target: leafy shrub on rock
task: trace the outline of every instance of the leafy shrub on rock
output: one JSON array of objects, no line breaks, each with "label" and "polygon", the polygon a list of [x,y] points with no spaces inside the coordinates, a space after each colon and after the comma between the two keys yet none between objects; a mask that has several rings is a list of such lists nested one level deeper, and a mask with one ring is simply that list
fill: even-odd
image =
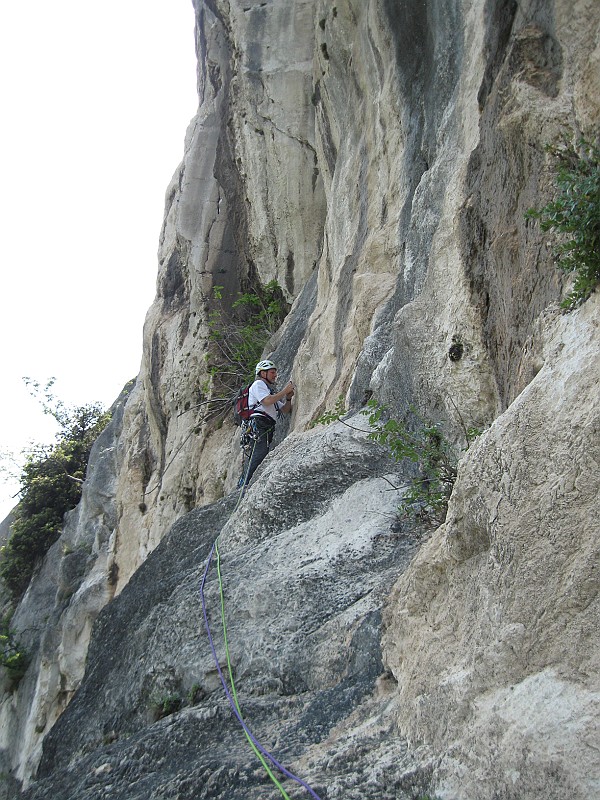
[{"label": "leafy shrub on rock", "polygon": [[[79,500],[92,445],[111,417],[97,403],[69,409],[50,394],[51,381],[45,387],[44,411],[56,419],[60,427],[55,445],[35,445],[27,454],[21,477],[21,498],[18,504],[7,544],[2,548],[0,560],[0,574],[14,598],[18,599],[27,588],[36,563],[59,537],[65,512],[76,506]],[[34,394],[39,395],[41,390],[38,384],[32,382]]]},{"label": "leafy shrub on rock", "polygon": [[581,139],[577,147],[567,143],[557,147],[548,147],[549,152],[556,158],[556,182],[557,192],[554,200],[540,210],[530,209],[525,216],[539,220],[542,231],[551,231],[558,235],[553,251],[559,268],[566,272],[575,274],[573,287],[561,304],[564,309],[572,310],[585,301],[600,283],[600,148]]},{"label": "leafy shrub on rock", "polygon": [[[458,459],[454,449],[444,436],[440,426],[424,419],[413,407],[409,411],[410,421],[391,418],[386,407],[371,399],[361,413],[368,418],[369,428],[368,439],[386,447],[391,459],[397,462],[408,461],[412,466],[413,474],[404,485],[396,488],[405,490],[398,510],[399,518],[405,518],[418,525],[436,527],[442,524],[446,517],[448,502],[456,480]],[[328,424],[337,420],[352,428],[343,418],[347,413],[342,396],[337,401],[333,411],[327,411],[316,420],[314,424]],[[464,429],[467,449],[480,432],[474,428]]]},{"label": "leafy shrub on rock", "polygon": [[24,674],[27,667],[27,655],[17,641],[16,636],[10,625],[10,613],[0,618],[0,666],[4,667],[8,675],[10,682],[12,688],[17,686]]},{"label": "leafy shrub on rock", "polygon": [[262,354],[266,343],[279,327],[288,313],[289,307],[285,300],[282,289],[274,279],[264,286],[257,284],[245,292],[239,293],[229,308],[224,302],[222,286],[213,286],[213,297],[217,307],[210,313],[208,321],[209,333],[209,349],[207,354],[209,385],[204,387],[204,393],[209,396],[212,409],[209,416],[219,416],[230,409],[231,402],[240,386],[254,380],[254,369]]}]

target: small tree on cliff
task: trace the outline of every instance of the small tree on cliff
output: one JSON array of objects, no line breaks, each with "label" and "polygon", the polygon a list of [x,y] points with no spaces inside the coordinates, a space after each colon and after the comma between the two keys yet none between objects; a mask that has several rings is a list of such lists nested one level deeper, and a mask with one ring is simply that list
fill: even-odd
[{"label": "small tree on cliff", "polygon": [[60,534],[64,514],[78,504],[92,445],[111,417],[98,403],[75,407],[68,407],[54,397],[51,391],[54,378],[44,386],[25,378],[31,392],[41,402],[45,413],[51,415],[59,425],[55,445],[34,445],[28,450],[20,478],[20,498],[11,527],[11,534],[0,555],[0,574],[15,599],[21,596],[29,584],[36,562],[43,557]]},{"label": "small tree on cliff", "polygon": [[209,348],[206,356],[210,384],[205,387],[206,394],[216,395],[210,416],[218,416],[230,410],[232,401],[241,385],[254,380],[254,369],[268,340],[281,325],[289,310],[281,288],[275,279],[265,285],[255,284],[248,291],[238,294],[234,302],[224,303],[223,286],[213,286],[213,298],[215,306],[208,319],[209,335]]},{"label": "small tree on cliff", "polygon": [[555,195],[553,200],[540,210],[530,209],[525,216],[539,221],[542,231],[554,233],[553,253],[558,267],[563,271],[574,275],[573,287],[561,304],[564,309],[571,310],[580,305],[591,295],[600,282],[600,147],[581,139],[576,146],[564,141],[557,146],[548,146],[548,150],[555,160]]}]

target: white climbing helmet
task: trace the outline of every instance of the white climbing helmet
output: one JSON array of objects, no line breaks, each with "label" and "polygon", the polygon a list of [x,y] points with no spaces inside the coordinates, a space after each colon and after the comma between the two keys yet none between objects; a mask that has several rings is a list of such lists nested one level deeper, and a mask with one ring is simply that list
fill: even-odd
[{"label": "white climbing helmet", "polygon": [[257,363],[255,370],[255,375],[258,375],[262,371],[266,371],[272,369],[276,369],[275,365],[272,361],[268,360],[262,360]]}]

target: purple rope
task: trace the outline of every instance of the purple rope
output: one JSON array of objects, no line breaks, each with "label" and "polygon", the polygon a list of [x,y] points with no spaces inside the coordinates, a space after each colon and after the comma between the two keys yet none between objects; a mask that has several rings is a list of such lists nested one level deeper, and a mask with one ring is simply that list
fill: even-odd
[{"label": "purple rope", "polygon": [[211,549],[202,580],[200,591],[205,625],[213,657],[221,682],[230,705],[235,715],[243,729],[256,747],[280,772],[300,785],[308,791],[315,800],[322,800],[306,782],[289,771],[272,756],[255,738],[247,726],[237,709],[233,698],[230,692],[220,666],[209,624],[205,599],[204,590],[208,572],[216,545],[216,540]]}]

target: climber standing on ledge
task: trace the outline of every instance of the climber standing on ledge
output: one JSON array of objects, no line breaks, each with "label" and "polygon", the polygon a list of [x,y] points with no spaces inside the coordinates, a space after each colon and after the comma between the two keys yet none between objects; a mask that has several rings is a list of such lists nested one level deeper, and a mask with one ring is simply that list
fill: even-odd
[{"label": "climber standing on ledge", "polygon": [[276,422],[281,414],[289,414],[292,409],[292,398],[294,394],[294,385],[290,380],[281,391],[276,391],[277,369],[274,363],[268,360],[262,360],[256,365],[255,372],[256,378],[250,388],[248,398],[248,406],[251,410],[250,426],[254,442],[250,459],[247,469],[243,472],[238,482],[238,488],[242,488],[248,484],[255,471],[267,455],[273,438]]}]

